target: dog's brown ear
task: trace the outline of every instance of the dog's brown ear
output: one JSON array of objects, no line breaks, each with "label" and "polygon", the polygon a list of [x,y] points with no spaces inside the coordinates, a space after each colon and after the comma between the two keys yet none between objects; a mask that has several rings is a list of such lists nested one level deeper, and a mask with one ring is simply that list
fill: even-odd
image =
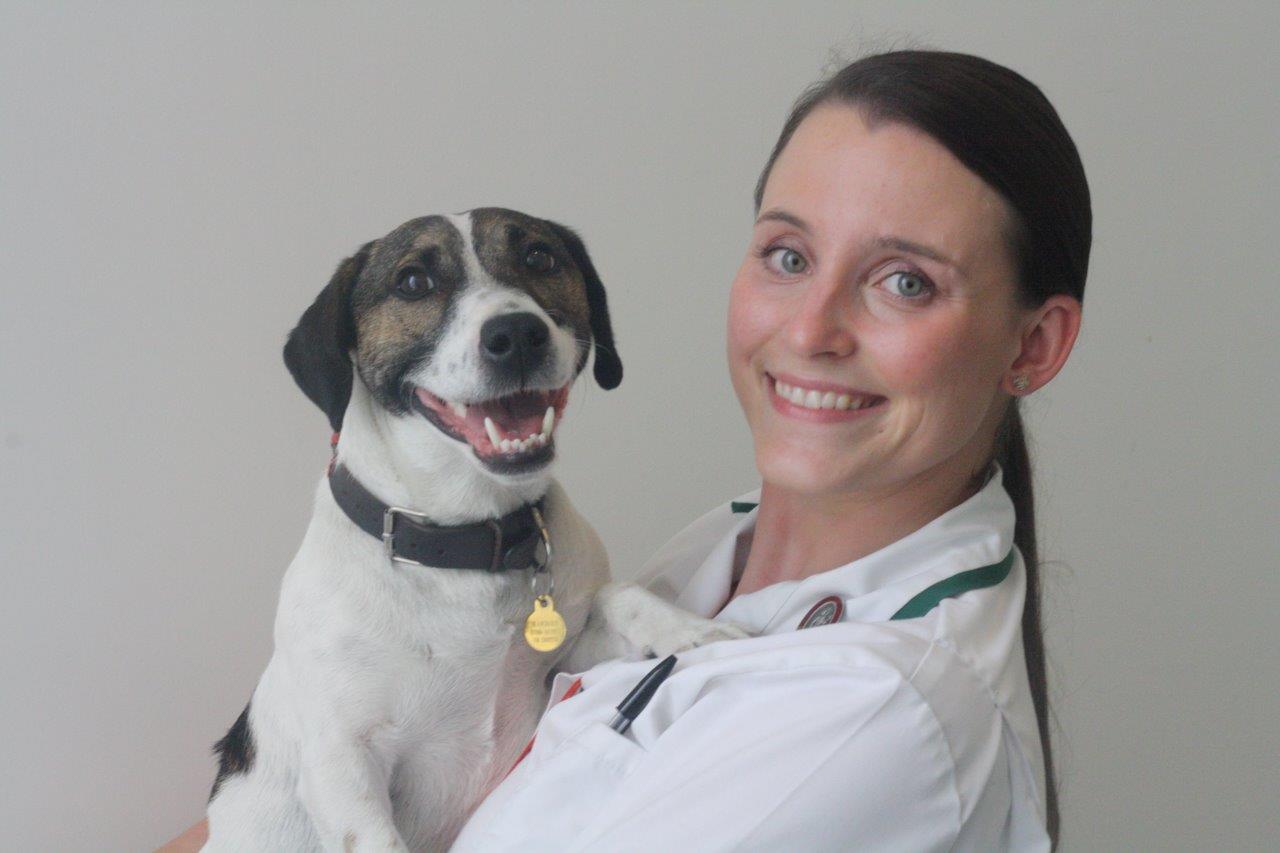
[{"label": "dog's brown ear", "polygon": [[340,263],[328,284],[304,313],[296,326],[289,334],[284,347],[284,361],[295,381],[307,396],[327,415],[330,425],[335,432],[340,430],[344,413],[350,398],[353,378],[353,369],[349,354],[356,341],[355,327],[350,301],[352,291],[376,241],[369,241],[354,254]]},{"label": "dog's brown ear", "polygon": [[582,240],[572,229],[558,223],[547,221],[565,246],[584,278],[589,312],[589,321],[594,343],[595,357],[593,371],[596,380],[601,387],[607,390],[617,387],[621,382],[623,370],[615,345],[604,287],[593,265]]}]

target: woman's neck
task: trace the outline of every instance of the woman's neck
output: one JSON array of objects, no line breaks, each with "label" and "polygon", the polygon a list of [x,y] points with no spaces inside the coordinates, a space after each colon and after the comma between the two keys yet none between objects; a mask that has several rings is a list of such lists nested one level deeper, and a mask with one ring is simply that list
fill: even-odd
[{"label": "woman's neck", "polygon": [[843,493],[817,494],[800,493],[766,482],[763,486],[747,560],[731,597],[747,594],[781,581],[799,580],[846,564],[870,554],[910,534],[970,497],[981,487],[983,477],[961,470],[952,474],[934,469],[907,482],[880,489]]}]

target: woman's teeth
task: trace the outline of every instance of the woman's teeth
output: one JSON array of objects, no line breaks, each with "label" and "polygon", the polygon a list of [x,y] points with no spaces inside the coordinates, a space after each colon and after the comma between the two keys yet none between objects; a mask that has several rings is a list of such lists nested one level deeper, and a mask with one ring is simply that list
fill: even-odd
[{"label": "woman's teeth", "polygon": [[868,407],[880,399],[875,396],[839,394],[830,391],[825,392],[793,386],[778,380],[774,380],[774,388],[777,395],[795,405],[810,409],[854,410]]},{"label": "woman's teeth", "polygon": [[549,406],[545,412],[540,432],[531,434],[522,439],[504,439],[491,418],[485,417],[484,425],[489,438],[494,447],[503,453],[517,453],[544,446],[548,443],[555,424],[555,415],[554,406]]}]

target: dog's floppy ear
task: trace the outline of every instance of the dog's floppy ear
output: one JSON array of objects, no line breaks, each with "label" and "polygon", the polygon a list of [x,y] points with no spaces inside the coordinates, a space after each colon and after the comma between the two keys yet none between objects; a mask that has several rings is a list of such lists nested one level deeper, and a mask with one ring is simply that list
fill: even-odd
[{"label": "dog's floppy ear", "polygon": [[589,313],[589,321],[595,347],[594,376],[599,385],[607,390],[617,387],[622,379],[622,365],[616,350],[604,288],[581,239],[571,228],[548,220],[548,224],[562,241],[584,277]]},{"label": "dog's floppy ear", "polygon": [[295,328],[289,333],[284,349],[284,361],[299,387],[327,416],[333,431],[339,431],[352,388],[353,370],[348,351],[355,345],[355,327],[350,302],[351,293],[375,241],[362,245],[355,254],[340,263],[328,284],[304,313]]}]

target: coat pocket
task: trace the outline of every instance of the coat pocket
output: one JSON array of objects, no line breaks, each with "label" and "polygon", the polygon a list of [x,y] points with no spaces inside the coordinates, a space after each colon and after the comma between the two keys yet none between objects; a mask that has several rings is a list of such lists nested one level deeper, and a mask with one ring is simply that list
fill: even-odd
[{"label": "coat pocket", "polygon": [[647,751],[624,734],[619,734],[602,721],[592,721],[559,744],[554,752],[538,763],[527,767],[522,763],[515,773],[489,795],[473,815],[452,850],[457,851],[544,850],[563,850],[575,840],[587,824],[615,794],[618,784],[630,774]]}]

